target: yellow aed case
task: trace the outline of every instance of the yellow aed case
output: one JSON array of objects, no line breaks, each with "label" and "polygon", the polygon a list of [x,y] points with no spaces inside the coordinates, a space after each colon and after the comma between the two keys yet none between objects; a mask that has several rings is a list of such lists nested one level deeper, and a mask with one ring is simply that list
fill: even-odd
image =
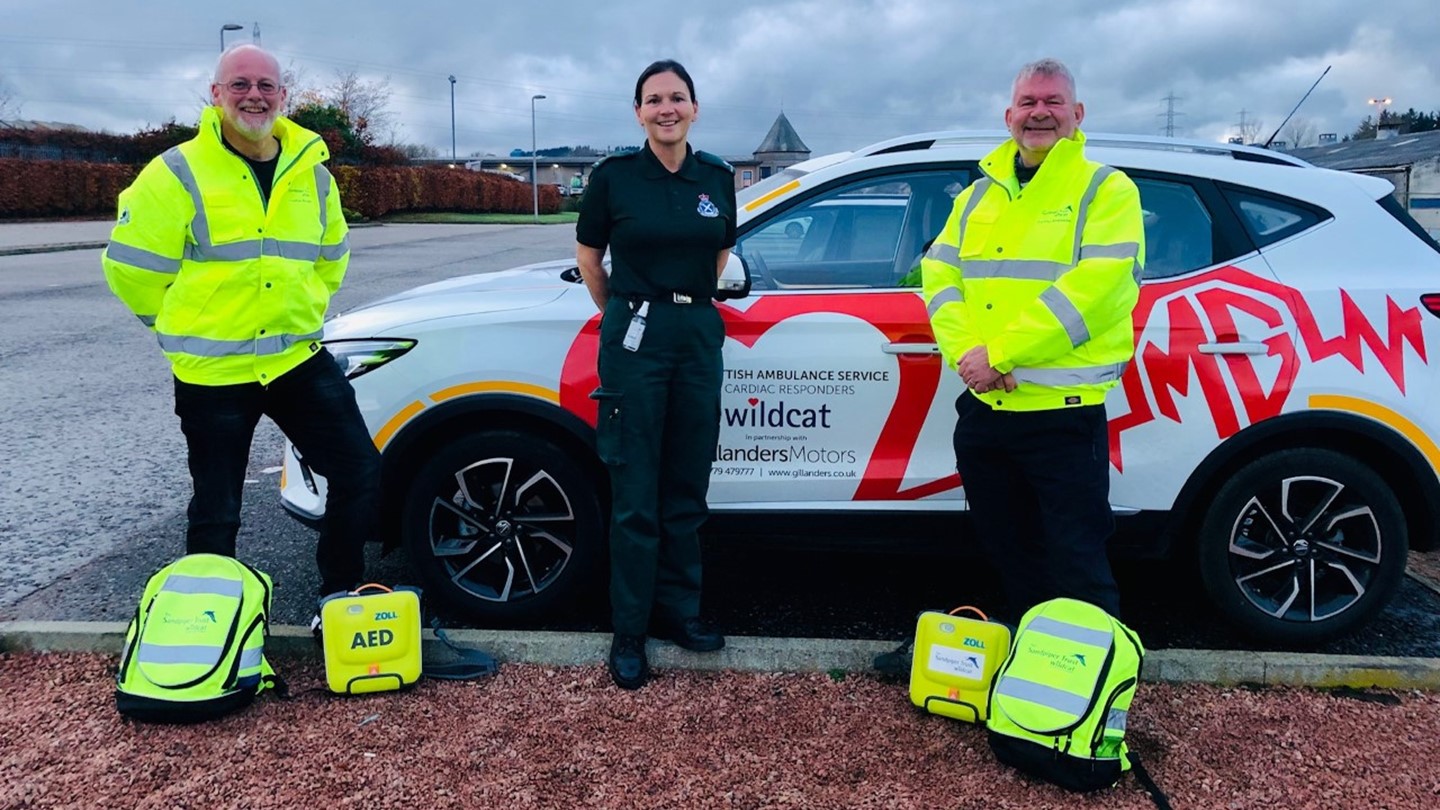
[{"label": "yellow aed case", "polygon": [[382,585],[366,584],[346,595],[329,598],[321,605],[321,622],[327,685],[333,693],[358,694],[395,690],[414,684],[422,675],[421,612],[419,593],[416,589],[399,588],[392,590]]},{"label": "yellow aed case", "polygon": [[[1009,652],[1012,634],[1007,626],[990,620],[978,609],[964,605],[949,612],[929,611],[921,613],[918,619],[913,651],[909,689],[911,703],[931,713],[968,722],[982,723],[988,718],[990,685]],[[963,611],[973,612],[979,619],[955,615]]]}]

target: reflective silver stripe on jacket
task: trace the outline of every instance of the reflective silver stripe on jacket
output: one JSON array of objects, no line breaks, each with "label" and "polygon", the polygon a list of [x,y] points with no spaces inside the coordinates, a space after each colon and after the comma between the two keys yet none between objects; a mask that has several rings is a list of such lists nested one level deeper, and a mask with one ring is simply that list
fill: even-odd
[{"label": "reflective silver stripe on jacket", "polygon": [[222,645],[164,645],[142,642],[137,653],[137,660],[151,664],[181,664],[205,666],[212,666],[218,661],[223,649]]},{"label": "reflective silver stripe on jacket", "polygon": [[1089,340],[1090,336],[1082,315],[1078,309],[1059,287],[1051,286],[1041,293],[1038,299],[1049,308],[1065,330],[1072,343],[1072,347],[1077,347]]},{"label": "reflective silver stripe on jacket", "polygon": [[319,210],[320,231],[323,237],[327,227],[328,213],[327,199],[330,191],[331,183],[331,176],[322,164],[317,163],[314,170]]},{"label": "reflective silver stripe on jacket", "polygon": [[283,353],[293,345],[319,339],[323,336],[323,330],[317,330],[311,333],[300,335],[278,335],[250,340],[219,340],[190,336],[157,334],[157,338],[162,349],[167,352],[207,357],[225,357],[247,355],[263,356]]},{"label": "reflective silver stripe on jacket", "polygon": [[1107,166],[1101,166],[1094,174],[1079,204],[1075,230],[1072,266],[1080,261],[1081,243],[1090,205],[1104,180],[1117,170]]},{"label": "reflective silver stripe on jacket", "polygon": [[314,262],[321,256],[321,245],[296,241],[265,238],[218,245],[187,244],[185,250],[185,259],[196,262],[223,261],[241,261],[259,258],[263,255],[301,261]]},{"label": "reflective silver stripe on jacket", "polygon": [[988,278],[1000,278],[1020,280],[1030,280],[1054,282],[1073,266],[1062,262],[1034,259],[1011,259],[1009,260],[971,260],[963,262],[961,266],[962,275],[967,279]]},{"label": "reflective silver stripe on jacket", "polygon": [[941,307],[948,303],[963,303],[965,299],[962,290],[954,286],[949,286],[942,289],[936,293],[927,306],[927,312],[932,318],[936,314]]},{"label": "reflective silver stripe on jacket", "polygon": [[197,243],[208,246],[211,242],[209,228],[203,200],[196,179],[179,147],[169,148],[162,156],[162,160],[177,178],[185,190],[190,194],[195,212],[191,225],[192,234]]},{"label": "reflective silver stripe on jacket", "polygon": [[181,259],[172,259],[153,252],[119,242],[111,241],[105,251],[105,255],[108,259],[158,273],[174,274],[179,272],[181,264]]},{"label": "reflective silver stripe on jacket", "polygon": [[1088,696],[1077,695],[1051,686],[1006,675],[996,684],[996,694],[1018,699],[1059,711],[1074,717],[1082,716],[1088,709],[1091,701]]},{"label": "reflective silver stripe on jacket", "polygon": [[1041,368],[1017,367],[1011,372],[1017,382],[1025,382],[1054,387],[1085,384],[1094,384],[1118,380],[1128,366],[1128,362],[1101,366],[1065,368]]},{"label": "reflective silver stripe on jacket", "polygon": [[320,245],[319,258],[329,261],[337,261],[345,256],[350,250],[348,243],[348,234],[341,242],[334,245]]},{"label": "reflective silver stripe on jacket", "polygon": [[241,597],[244,584],[232,578],[220,577],[204,577],[180,574],[173,574],[167,577],[161,588],[162,591],[183,594],[200,594],[236,598]]},{"label": "reflective silver stripe on jacket", "polygon": [[1139,246],[1138,242],[1124,242],[1108,245],[1083,245],[1080,252],[1080,260],[1096,258],[1130,259],[1134,260],[1138,258]]},{"label": "reflective silver stripe on jacket", "polygon": [[964,231],[969,218],[994,181],[990,177],[986,176],[977,181],[965,207],[962,211],[957,230],[957,245],[963,244]]},{"label": "reflective silver stripe on jacket", "polygon": [[931,247],[925,254],[925,258],[939,262],[958,269],[961,267],[958,248],[952,245],[936,242]]},{"label": "reflective silver stripe on jacket", "polygon": [[1057,638],[1107,650],[1111,647],[1113,639],[1112,633],[1078,625],[1039,615],[1027,625],[1027,630],[1033,630]]}]

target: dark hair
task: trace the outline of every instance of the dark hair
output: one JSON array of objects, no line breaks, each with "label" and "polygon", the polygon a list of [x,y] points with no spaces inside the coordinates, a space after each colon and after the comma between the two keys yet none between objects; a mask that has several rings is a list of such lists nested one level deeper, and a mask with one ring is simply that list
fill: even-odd
[{"label": "dark hair", "polygon": [[640,74],[635,86],[634,103],[636,107],[640,107],[642,90],[646,81],[653,76],[667,72],[674,73],[684,82],[690,94],[690,101],[697,102],[693,81],[687,70],[677,61],[669,59],[654,61]]}]

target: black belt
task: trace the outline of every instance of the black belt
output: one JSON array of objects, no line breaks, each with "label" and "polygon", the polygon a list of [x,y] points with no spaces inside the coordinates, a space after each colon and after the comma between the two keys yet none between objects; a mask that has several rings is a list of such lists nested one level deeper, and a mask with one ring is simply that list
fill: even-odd
[{"label": "black belt", "polygon": [[636,296],[624,296],[624,298],[632,304],[632,309],[641,303],[647,301],[655,305],[689,305],[710,304],[712,299],[708,296],[693,296],[685,293],[671,292],[661,294],[657,297],[651,298]]}]

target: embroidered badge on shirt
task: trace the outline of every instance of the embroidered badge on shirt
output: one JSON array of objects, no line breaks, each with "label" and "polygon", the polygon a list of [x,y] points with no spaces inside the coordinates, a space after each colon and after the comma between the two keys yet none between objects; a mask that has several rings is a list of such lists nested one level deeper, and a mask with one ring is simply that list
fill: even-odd
[{"label": "embroidered badge on shirt", "polygon": [[710,201],[709,195],[700,193],[697,211],[701,216],[713,218],[719,216],[719,211],[715,204]]}]

